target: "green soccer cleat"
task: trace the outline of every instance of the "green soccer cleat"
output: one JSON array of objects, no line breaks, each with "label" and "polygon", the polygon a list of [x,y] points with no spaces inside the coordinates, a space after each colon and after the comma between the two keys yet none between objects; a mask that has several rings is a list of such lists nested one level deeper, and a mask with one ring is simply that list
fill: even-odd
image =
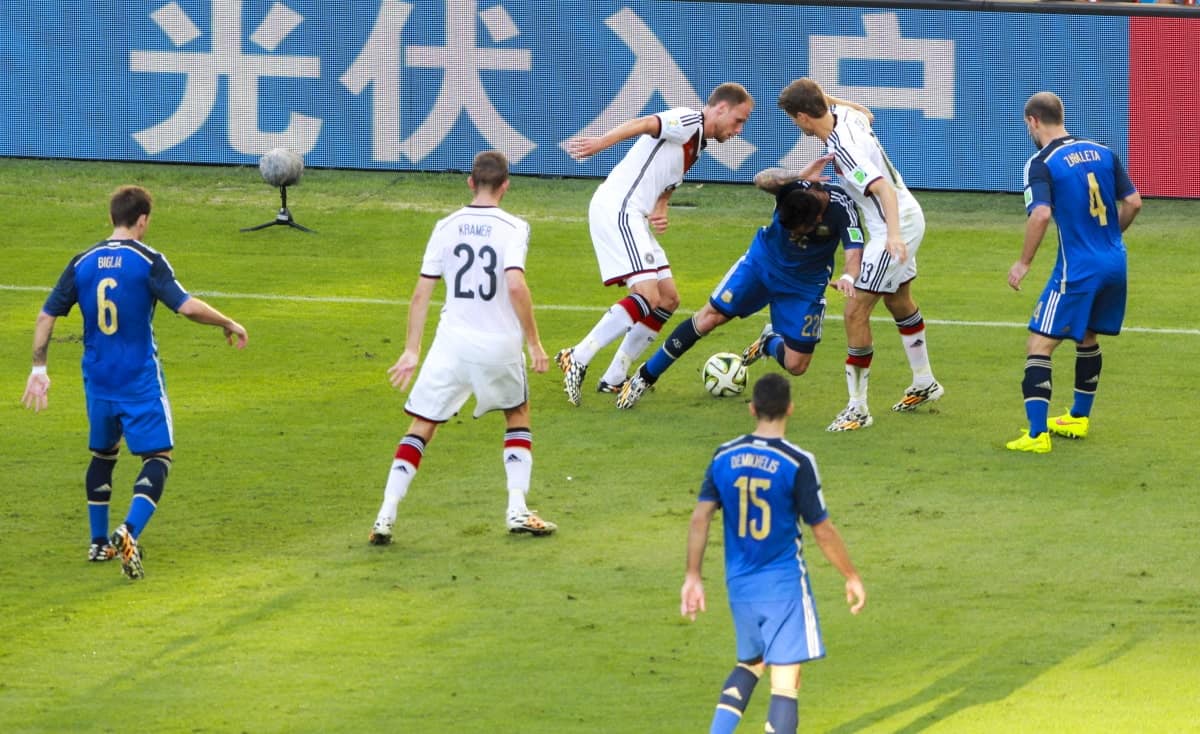
[{"label": "green soccer cleat", "polygon": [[1022,434],[1017,438],[1011,441],[1007,442],[1006,447],[1009,450],[1042,454],[1051,452],[1052,445],[1049,432],[1044,432],[1035,437],[1030,437],[1027,429],[1022,429]]},{"label": "green soccer cleat", "polygon": [[1074,417],[1068,412],[1060,416],[1049,419],[1047,423],[1049,432],[1071,439],[1082,439],[1088,437],[1089,421],[1088,416]]},{"label": "green soccer cleat", "polygon": [[123,574],[131,580],[136,580],[144,577],[144,572],[142,564],[142,550],[126,525],[122,524],[114,532],[109,541],[116,551],[116,556],[120,559]]}]

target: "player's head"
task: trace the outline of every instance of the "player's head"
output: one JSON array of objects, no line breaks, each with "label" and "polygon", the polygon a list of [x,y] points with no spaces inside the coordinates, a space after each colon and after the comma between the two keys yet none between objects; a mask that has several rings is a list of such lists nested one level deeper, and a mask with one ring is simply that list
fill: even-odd
[{"label": "player's head", "polygon": [[137,226],[143,216],[148,220],[152,206],[152,197],[148,191],[140,187],[131,185],[120,187],[113,192],[110,199],[110,217],[114,227],[131,228]]},{"label": "player's head", "polygon": [[753,388],[751,407],[752,413],[761,421],[777,421],[787,417],[791,413],[790,382],[780,374],[772,372],[765,375],[756,381]]},{"label": "player's head", "polygon": [[829,201],[829,195],[820,182],[802,182],[801,185],[787,186],[777,194],[777,211],[780,224],[791,233],[794,240],[813,231],[821,220]]},{"label": "player's head", "polygon": [[473,189],[495,192],[500,191],[509,180],[508,162],[504,154],[498,151],[485,151],[477,154],[474,159],[470,176],[470,184]]},{"label": "player's head", "polygon": [[704,126],[704,136],[722,142],[741,133],[754,107],[754,99],[742,85],[734,82],[726,82],[715,88],[710,95],[705,105]]},{"label": "player's head", "polygon": [[1052,92],[1044,91],[1033,94],[1027,101],[1024,108],[1024,117],[1028,132],[1035,145],[1039,149],[1051,140],[1065,134],[1064,123],[1064,107],[1061,99]]},{"label": "player's head", "polygon": [[823,118],[828,114],[829,110],[824,91],[817,82],[809,78],[800,78],[793,81],[782,90],[778,99],[778,105],[802,130],[805,134],[814,135],[812,121]]}]

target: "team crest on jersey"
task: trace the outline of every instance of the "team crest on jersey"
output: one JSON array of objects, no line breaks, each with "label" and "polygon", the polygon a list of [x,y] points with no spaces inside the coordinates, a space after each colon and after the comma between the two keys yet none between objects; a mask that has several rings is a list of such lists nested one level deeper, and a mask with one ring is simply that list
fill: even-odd
[{"label": "team crest on jersey", "polygon": [[731,303],[733,296],[732,292],[729,290],[724,290],[720,296],[721,301],[725,303]]}]

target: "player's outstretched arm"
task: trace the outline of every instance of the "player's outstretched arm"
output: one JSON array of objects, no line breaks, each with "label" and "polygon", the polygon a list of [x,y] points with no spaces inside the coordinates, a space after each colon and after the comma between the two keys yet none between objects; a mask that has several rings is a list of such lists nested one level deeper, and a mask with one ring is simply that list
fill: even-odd
[{"label": "player's outstretched arm", "polygon": [[773,195],[778,193],[785,185],[799,180],[818,181],[828,180],[828,176],[822,176],[821,172],[834,158],[834,154],[826,154],[817,158],[801,169],[791,169],[780,167],[773,167],[762,170],[755,175],[754,182],[757,188]]},{"label": "player's outstretched arm", "polygon": [[629,120],[617,126],[600,136],[582,136],[569,139],[563,144],[568,154],[578,161],[582,161],[610,147],[630,138],[643,134],[658,135],[659,131],[660,121],[656,115],[649,115]]},{"label": "player's outstretched arm", "polygon": [[236,345],[240,350],[246,346],[248,337],[245,328],[235,321],[226,316],[199,298],[192,296],[178,309],[178,313],[198,323],[221,327],[228,343],[234,345],[236,336]]},{"label": "player's outstretched arm", "polygon": [[687,545],[687,568],[684,582],[681,588],[681,615],[694,621],[698,612],[706,611],[706,602],[702,579],[702,566],[711,520],[717,510],[717,503],[709,501],[700,501],[695,508],[690,521]]},{"label": "player's outstretched arm", "polygon": [[858,573],[851,560],[847,549],[838,531],[831,520],[827,519],[811,527],[814,537],[826,558],[845,578],[846,599],[852,614],[857,614],[863,609],[866,599],[865,588]]},{"label": "player's outstretched arm", "polygon": [[33,341],[33,366],[22,397],[22,403],[27,408],[31,408],[38,412],[47,407],[50,379],[47,373],[47,357],[49,341],[57,318],[42,311],[38,315],[35,325]]}]

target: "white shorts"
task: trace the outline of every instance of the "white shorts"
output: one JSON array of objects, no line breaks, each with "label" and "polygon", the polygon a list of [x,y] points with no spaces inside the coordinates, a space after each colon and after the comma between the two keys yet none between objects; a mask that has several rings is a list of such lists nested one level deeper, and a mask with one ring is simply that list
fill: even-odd
[{"label": "white shorts", "polygon": [[439,332],[433,342],[406,401],[405,410],[408,414],[437,423],[444,423],[457,414],[470,396],[474,394],[476,401],[474,417],[478,418],[490,411],[512,409],[520,406],[529,400],[526,367],[523,353],[518,351],[514,359],[511,349],[503,349],[492,362],[481,359],[478,345],[463,345]]},{"label": "white shorts", "polygon": [[594,196],[589,207],[589,220],[590,232],[604,285],[627,285],[646,280],[672,278],[665,252],[651,232],[647,219],[639,213],[615,206],[602,197]]},{"label": "white shorts", "polygon": [[922,242],[925,229],[923,214],[918,210],[916,215],[901,221],[901,233],[907,245],[907,258],[902,262],[897,261],[886,249],[886,234],[878,237],[872,235],[864,247],[860,275],[854,284],[856,288],[877,293],[895,293],[901,285],[915,278],[917,274],[917,265],[916,256]]}]

